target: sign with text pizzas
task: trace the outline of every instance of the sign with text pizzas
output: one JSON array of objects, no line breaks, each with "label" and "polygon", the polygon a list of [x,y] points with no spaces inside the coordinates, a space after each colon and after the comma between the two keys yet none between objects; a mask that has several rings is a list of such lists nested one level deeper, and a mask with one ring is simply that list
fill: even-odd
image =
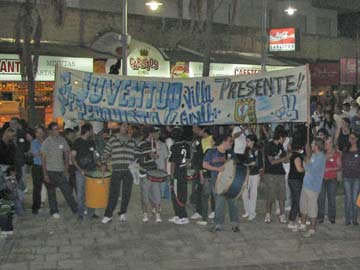
[{"label": "sign with text pizzas", "polygon": [[294,28],[280,28],[276,29],[271,29],[269,35],[269,51],[274,52],[291,51],[295,51],[296,49],[296,29]]}]

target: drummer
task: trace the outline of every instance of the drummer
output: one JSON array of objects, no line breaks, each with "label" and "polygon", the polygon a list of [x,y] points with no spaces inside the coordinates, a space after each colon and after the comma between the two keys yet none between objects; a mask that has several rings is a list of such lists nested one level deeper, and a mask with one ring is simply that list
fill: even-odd
[{"label": "drummer", "polygon": [[140,166],[141,200],[143,213],[143,217],[142,222],[149,222],[148,212],[153,206],[155,209],[156,222],[158,223],[163,222],[160,215],[161,191],[161,182],[154,182],[150,181],[147,177],[147,172],[153,170],[157,170],[156,157],[156,147],[154,143],[154,136],[155,130],[151,127],[143,129],[142,136],[143,140],[137,145],[136,152],[136,158]]},{"label": "drummer", "polygon": [[188,144],[183,140],[183,129],[180,127],[174,127],[171,135],[174,140],[174,144],[171,146],[170,151],[169,161],[170,165],[170,170],[172,181],[171,186],[173,209],[174,207],[175,216],[168,221],[180,225],[188,224],[189,222],[188,216],[186,210],[187,192],[186,169],[187,164],[190,158],[190,148]]},{"label": "drummer", "polygon": [[[208,150],[204,157],[203,163],[203,167],[211,172],[211,177],[212,185],[214,185],[219,172],[223,172],[225,168],[226,156],[226,152],[232,149],[233,140],[231,135],[220,135],[215,142],[216,147]],[[222,230],[225,217],[225,203],[229,204],[228,205],[228,209],[233,232],[239,232],[239,222],[238,203],[237,199],[232,199],[228,198],[223,195],[215,194],[215,226],[210,230],[214,232]]]},{"label": "drummer", "polygon": [[[86,178],[85,176],[87,172],[96,169],[96,163],[95,159],[96,153],[96,145],[94,139],[93,128],[90,123],[85,123],[81,128],[81,136],[74,141],[73,146],[71,153],[72,162],[76,168],[76,187],[78,207],[78,220],[82,221],[84,217],[85,207],[85,182]],[[90,218],[99,218],[95,213],[95,209],[91,208],[87,208],[87,216]]]}]

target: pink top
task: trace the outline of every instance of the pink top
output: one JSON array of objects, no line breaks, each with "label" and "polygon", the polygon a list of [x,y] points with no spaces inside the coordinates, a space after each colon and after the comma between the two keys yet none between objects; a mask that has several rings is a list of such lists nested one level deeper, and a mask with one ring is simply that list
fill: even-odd
[{"label": "pink top", "polygon": [[332,168],[336,168],[339,161],[341,164],[340,160],[341,156],[339,151],[335,151],[331,157],[329,157],[327,156],[326,162],[326,166],[324,177],[324,179],[336,179],[337,177],[337,171],[326,171],[328,169]]}]

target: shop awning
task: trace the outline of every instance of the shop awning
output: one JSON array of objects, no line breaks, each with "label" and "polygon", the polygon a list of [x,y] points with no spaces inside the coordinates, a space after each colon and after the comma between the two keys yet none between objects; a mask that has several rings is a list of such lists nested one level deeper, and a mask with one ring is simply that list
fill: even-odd
[{"label": "shop awning", "polygon": [[[247,53],[228,51],[216,51],[211,53],[211,62],[214,63],[244,64],[253,65],[261,65],[261,55],[254,53]],[[183,62],[181,61],[190,62],[203,62],[203,54],[194,50],[186,48],[182,46],[178,46],[175,48],[163,48],[161,49],[169,58],[171,62]],[[267,65],[272,66],[298,66],[304,64],[302,61],[298,61],[282,58],[272,56],[268,54],[267,61]]]},{"label": "shop awning", "polygon": [[[97,52],[89,48],[80,46],[68,45],[57,43],[42,43],[38,51],[39,55],[61,56],[72,57],[79,57],[99,59],[103,59],[114,58],[114,55],[98,52]],[[0,53],[5,54],[18,54],[17,48],[15,43],[11,41],[0,41]]]}]

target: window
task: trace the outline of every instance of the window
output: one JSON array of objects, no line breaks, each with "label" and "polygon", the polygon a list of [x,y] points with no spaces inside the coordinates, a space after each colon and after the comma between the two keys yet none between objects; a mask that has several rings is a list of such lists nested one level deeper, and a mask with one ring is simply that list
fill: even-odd
[{"label": "window", "polygon": [[331,34],[331,19],[329,18],[321,17],[317,17],[317,34],[321,35],[330,36]]}]

